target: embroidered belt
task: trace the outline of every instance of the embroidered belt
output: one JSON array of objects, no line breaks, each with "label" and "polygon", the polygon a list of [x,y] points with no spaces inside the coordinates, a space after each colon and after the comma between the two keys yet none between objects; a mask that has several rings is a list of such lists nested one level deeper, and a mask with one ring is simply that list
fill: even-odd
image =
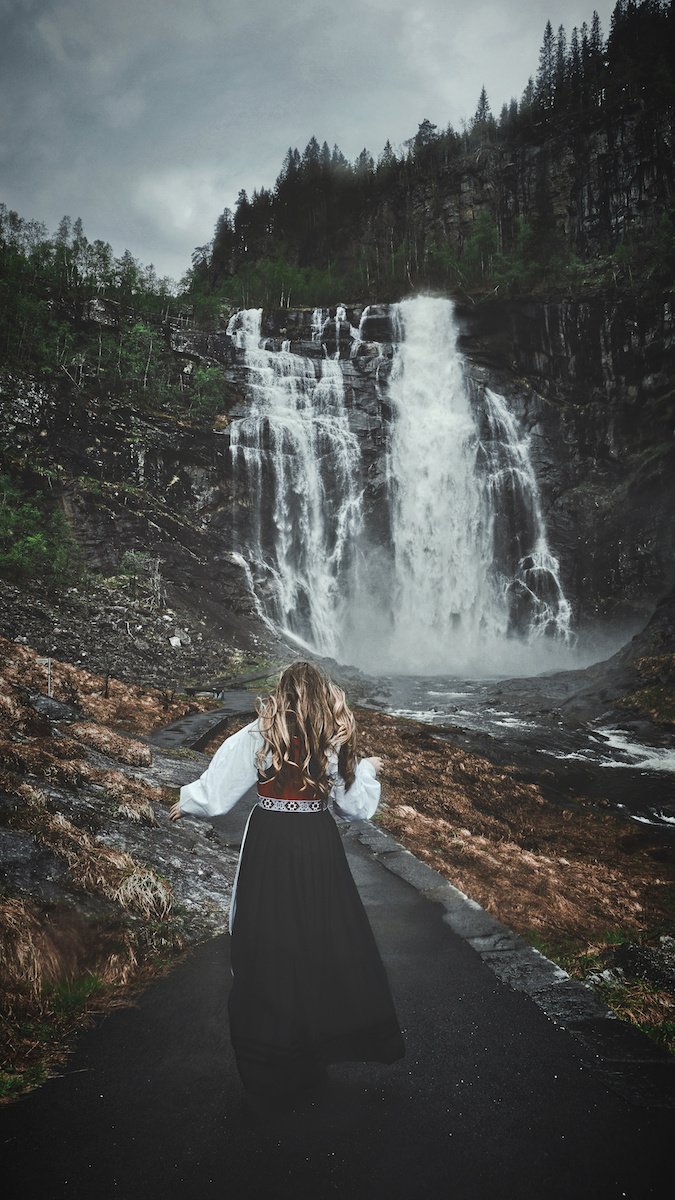
[{"label": "embroidered belt", "polygon": [[284,799],[265,796],[259,796],[258,802],[258,806],[267,810],[283,812],[318,812],[323,810],[324,804],[320,799],[308,800]]}]

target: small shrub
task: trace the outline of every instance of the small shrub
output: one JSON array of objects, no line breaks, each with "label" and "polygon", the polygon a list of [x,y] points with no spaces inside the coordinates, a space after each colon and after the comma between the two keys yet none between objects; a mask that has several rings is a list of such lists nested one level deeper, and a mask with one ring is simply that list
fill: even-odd
[{"label": "small shrub", "polygon": [[51,581],[77,576],[81,570],[79,551],[63,513],[49,510],[40,496],[29,497],[6,473],[0,476],[0,573],[9,577],[19,579],[40,578]]}]

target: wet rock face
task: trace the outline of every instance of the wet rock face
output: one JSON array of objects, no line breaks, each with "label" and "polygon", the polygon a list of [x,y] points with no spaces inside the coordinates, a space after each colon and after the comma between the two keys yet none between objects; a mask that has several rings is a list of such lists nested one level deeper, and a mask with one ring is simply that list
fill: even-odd
[{"label": "wet rock face", "polygon": [[[61,813],[77,827],[89,830],[98,845],[129,853],[135,861],[152,869],[169,883],[176,914],[174,923],[187,943],[224,932],[227,926],[229,906],[238,853],[222,845],[210,823],[186,817],[176,822],[170,821],[166,804],[153,803],[154,823],[130,820],[119,807],[103,803],[99,789],[85,787],[75,791],[52,786],[48,791],[50,812]],[[65,859],[26,830],[7,828],[19,801],[0,790],[0,835],[4,886],[7,892],[47,903],[74,907],[91,922],[119,919],[118,907],[104,896],[86,892],[74,882]],[[152,785],[177,787],[196,778],[209,762],[202,754],[183,760],[153,749],[153,766],[127,773]],[[120,770],[119,763],[107,764],[100,755],[95,760]]]},{"label": "wet rock face", "polygon": [[166,327],[167,340],[170,347],[177,355],[205,364],[227,364],[236,362],[236,351],[231,339],[224,330],[209,332],[178,322],[170,322]]},{"label": "wet rock face", "polygon": [[[551,545],[560,559],[564,585],[580,623],[620,621],[637,627],[671,583],[675,558],[675,453],[673,448],[675,325],[669,300],[595,299],[581,301],[495,300],[457,309],[470,386],[504,393],[530,441]],[[211,421],[186,421],[184,412],[151,413],[114,399],[85,400],[75,391],[57,391],[5,378],[0,393],[0,418],[17,454],[55,468],[66,483],[60,500],[90,569],[114,576],[129,550],[158,558],[172,608],[206,621],[205,641],[215,628],[248,648],[260,631],[242,568],[232,556],[235,514],[258,504],[232,472],[228,424],[248,413],[250,380],[242,355],[223,329],[209,332],[177,322],[167,328],[167,337],[179,363],[219,368],[222,373],[223,410]],[[318,311],[280,309],[262,313],[262,332],[270,350],[285,347],[311,360],[317,372],[324,354],[339,355],[350,422],[362,448],[365,528],[374,545],[390,539],[385,506],[387,425],[391,419],[386,390],[397,333],[391,305],[352,305]],[[113,322],[118,314],[97,309],[88,315],[91,321]],[[148,660],[155,641],[141,630],[137,636],[149,642]],[[12,624],[10,637],[27,632]]]},{"label": "wet rock face", "polygon": [[[89,595],[89,607],[104,620],[93,650],[103,670],[115,661],[128,678],[135,664],[151,679],[164,682],[186,677],[183,652],[174,653],[157,632],[157,624],[168,605],[178,625],[190,624],[202,633],[204,654],[199,655],[209,677],[215,668],[208,646],[216,644],[222,659],[223,645],[233,642],[246,649],[257,639],[257,623],[243,572],[231,555],[231,514],[233,502],[227,438],[204,422],[188,423],[183,413],[151,413],[114,399],[86,400],[78,391],[49,390],[19,380],[6,382],[0,397],[0,418],[16,453],[32,465],[47,467],[57,481],[48,498],[59,503],[78,543],[86,568],[105,577],[118,577],[125,569],[125,557],[131,553],[157,561],[163,596],[138,596],[114,619],[109,612],[111,598]],[[9,588],[0,627],[10,638],[26,635],[47,654],[55,644],[78,658],[82,649],[92,652],[86,627],[87,585],[75,607],[63,596],[64,622],[59,618],[54,597],[46,598],[34,620],[16,592]],[[242,395],[223,376],[223,414]]]},{"label": "wet rock face", "polygon": [[122,319],[122,310],[119,302],[99,297],[88,300],[83,306],[82,317],[84,321],[99,325],[108,328],[116,328]]},{"label": "wet rock face", "polygon": [[[671,431],[675,421],[673,380],[675,330],[672,306],[668,300],[612,300],[596,297],[586,301],[493,301],[458,308],[460,339],[471,387],[489,387],[505,395],[529,439],[541,490],[551,545],[561,560],[565,587],[580,622],[601,624],[609,619],[636,624],[651,612],[654,603],[672,582],[674,553],[675,465]],[[320,336],[311,310],[275,310],[263,313],[261,326],[268,350],[287,348],[308,358],[339,357],[352,428],[359,438],[364,464],[364,508],[368,534],[375,543],[390,537],[383,517],[386,435],[390,414],[385,393],[397,332],[392,305],[373,304],[321,310]],[[216,348],[228,385],[242,397],[230,414],[234,418],[247,414],[247,377],[242,362],[233,362],[229,347],[211,342],[204,346],[205,363]],[[207,526],[228,536],[217,498],[203,504]],[[249,506],[251,497],[233,495],[223,460],[216,497]],[[175,493],[182,506],[189,501],[185,493]],[[200,344],[196,334],[190,352],[197,352]]]},{"label": "wet rock face", "polygon": [[669,937],[662,937],[660,946],[653,948],[630,942],[626,942],[617,948],[614,954],[614,964],[630,977],[644,979],[656,987],[660,987],[675,995],[675,940]]},{"label": "wet rock face", "polygon": [[675,450],[671,436],[675,417],[675,391],[672,384],[675,350],[673,309],[668,299],[609,301],[599,298],[583,302],[494,302],[461,311],[462,345],[473,378],[506,395],[531,441],[531,451],[540,482],[551,543],[561,558],[566,589],[573,600],[578,618],[588,624],[613,619],[631,622],[649,614],[655,601],[673,584],[675,554]]}]

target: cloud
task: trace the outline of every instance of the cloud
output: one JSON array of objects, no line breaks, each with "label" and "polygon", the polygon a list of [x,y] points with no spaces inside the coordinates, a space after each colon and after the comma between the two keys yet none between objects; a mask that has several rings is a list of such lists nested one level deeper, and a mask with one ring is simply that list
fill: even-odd
[{"label": "cloud", "polygon": [[189,231],[195,237],[204,232],[203,225],[204,213],[217,210],[228,183],[209,166],[183,168],[173,166],[164,170],[139,176],[135,181],[129,199],[131,205],[141,217],[158,221],[162,228],[180,233]]},{"label": "cloud", "polygon": [[108,239],[118,254],[126,247],[163,273],[180,276],[188,266],[192,247],[208,240],[221,209],[234,206],[239,189],[272,185],[289,145],[303,149],[312,134],[354,158],[365,145],[376,157],[387,139],[399,147],[427,117],[441,128],[472,116],[484,83],[494,111],[522,90],[535,70],[546,17],[570,30],[598,8],[606,30],[614,1],[577,0],[367,0],[299,0],[283,5],[276,0],[59,0],[0,0],[4,36],[0,51],[0,172],[5,202],[54,228],[63,212],[83,216],[88,237]]}]

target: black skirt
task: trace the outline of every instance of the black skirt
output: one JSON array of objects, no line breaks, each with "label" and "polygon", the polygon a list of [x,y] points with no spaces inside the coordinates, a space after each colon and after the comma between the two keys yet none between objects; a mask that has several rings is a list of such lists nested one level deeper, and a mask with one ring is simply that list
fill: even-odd
[{"label": "black skirt", "polygon": [[231,952],[233,983],[229,1002],[230,1034],[244,1088],[252,1094],[276,1097],[296,1090],[310,1082],[327,1063],[342,1061],[393,1062],[404,1055],[404,1046],[385,971],[370,925],[350,870],[338,830],[330,812],[286,813],[255,808],[251,816],[239,868]]}]

